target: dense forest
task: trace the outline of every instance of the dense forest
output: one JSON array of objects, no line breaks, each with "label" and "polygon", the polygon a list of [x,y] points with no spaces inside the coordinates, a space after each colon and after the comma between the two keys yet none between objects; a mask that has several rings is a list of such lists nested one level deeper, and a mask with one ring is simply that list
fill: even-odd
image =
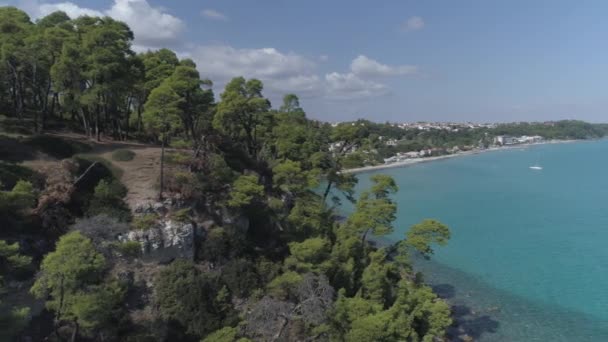
[{"label": "dense forest", "polygon": [[[228,83],[216,102],[209,80],[201,78],[192,59],[180,59],[168,49],[137,54],[130,49],[133,35],[128,26],[110,18],[81,17],[74,20],[58,11],[33,23],[25,13],[11,6],[0,8],[0,191],[0,340],[105,341],[442,341],[452,323],[451,310],[412,269],[411,255],[432,256],[434,246],[447,244],[451,233],[446,225],[430,219],[410,227],[401,241],[381,248],[373,239],[392,233],[397,208],[392,198],[398,187],[390,176],[374,175],[369,189],[355,195],[356,176],[342,173],[349,149],[377,141],[368,125],[344,124],[335,127],[308,119],[296,95],[287,94],[279,108],[272,107],[259,80],[237,77]],[[120,170],[150,146],[160,146],[160,174],[155,185],[159,200],[144,208],[127,203],[127,193],[133,193]],[[157,231],[159,224],[190,231],[192,253],[179,252],[161,260],[135,237]],[[113,149],[111,144],[91,145],[109,141],[141,141],[140,150]],[[112,151],[111,160],[86,155],[93,145]],[[354,211],[345,218],[339,217],[341,199],[354,202]],[[329,151],[331,141],[342,142],[340,149]],[[85,142],[72,137],[85,136]]]}]

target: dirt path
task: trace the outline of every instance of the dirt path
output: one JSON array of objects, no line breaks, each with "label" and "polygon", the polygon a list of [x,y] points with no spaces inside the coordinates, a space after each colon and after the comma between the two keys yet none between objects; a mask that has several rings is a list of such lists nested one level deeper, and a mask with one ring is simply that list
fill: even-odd
[{"label": "dirt path", "polygon": [[158,195],[157,186],[160,168],[160,159],[161,149],[157,147],[140,147],[129,149],[136,153],[134,159],[126,162],[114,161],[111,157],[112,151],[106,152],[100,155],[105,159],[110,161],[116,166],[123,170],[121,181],[128,189],[128,193],[125,200],[133,210],[138,203],[149,201],[155,199]]}]

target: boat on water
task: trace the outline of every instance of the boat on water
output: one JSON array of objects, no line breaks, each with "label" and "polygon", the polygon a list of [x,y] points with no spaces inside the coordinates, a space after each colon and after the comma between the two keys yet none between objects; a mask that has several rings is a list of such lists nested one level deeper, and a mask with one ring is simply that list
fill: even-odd
[{"label": "boat on water", "polygon": [[540,170],[544,169],[540,166],[536,165],[528,167],[533,170]]}]

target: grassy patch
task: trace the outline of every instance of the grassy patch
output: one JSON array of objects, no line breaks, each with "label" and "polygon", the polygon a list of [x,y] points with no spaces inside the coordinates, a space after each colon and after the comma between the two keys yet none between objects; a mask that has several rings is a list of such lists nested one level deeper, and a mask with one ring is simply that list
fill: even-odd
[{"label": "grassy patch", "polygon": [[112,160],[116,161],[120,161],[124,162],[133,160],[136,154],[132,151],[127,149],[118,149],[112,153]]},{"label": "grassy patch", "polygon": [[91,150],[91,146],[81,142],[73,141],[47,135],[36,135],[28,138],[24,140],[24,144],[50,156],[60,159],[69,158],[80,153],[85,153]]},{"label": "grassy patch", "polygon": [[138,216],[134,217],[133,222],[132,220],[132,225],[134,229],[143,230],[147,230],[153,227],[156,223],[158,219],[158,215],[154,214],[144,214],[146,215]]}]

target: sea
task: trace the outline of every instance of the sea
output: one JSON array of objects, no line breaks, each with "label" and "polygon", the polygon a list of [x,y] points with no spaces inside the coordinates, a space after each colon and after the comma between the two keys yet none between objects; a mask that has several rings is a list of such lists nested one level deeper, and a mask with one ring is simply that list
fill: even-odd
[{"label": "sea", "polygon": [[[440,295],[451,303],[459,331],[451,331],[453,337],[465,334],[477,341],[608,341],[608,139],[570,143],[535,145],[519,149],[502,150],[413,165],[406,167],[380,170],[359,174],[358,192],[370,186],[370,175],[381,173],[393,176],[400,189],[394,200],[399,204],[394,234],[381,238],[393,242],[402,239],[409,226],[427,218],[436,218],[450,227],[452,235],[447,246],[436,248],[431,260],[415,259],[415,268],[423,272],[426,280]],[[537,164],[542,170],[529,169]]]}]

